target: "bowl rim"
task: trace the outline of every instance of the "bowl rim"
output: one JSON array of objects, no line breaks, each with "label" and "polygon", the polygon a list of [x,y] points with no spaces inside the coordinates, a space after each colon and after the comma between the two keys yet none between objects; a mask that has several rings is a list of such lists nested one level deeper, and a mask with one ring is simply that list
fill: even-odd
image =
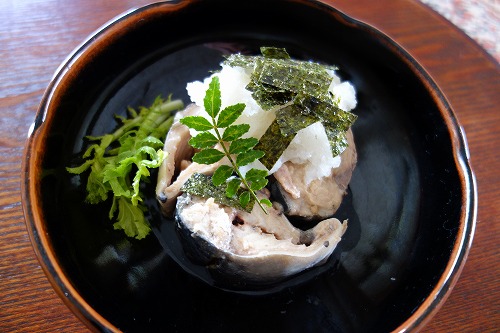
[{"label": "bowl rim", "polygon": [[[37,148],[44,144],[42,134],[47,120],[50,116],[51,103],[61,84],[71,76],[71,69],[89,55],[95,47],[101,43],[104,37],[118,34],[122,27],[126,26],[138,16],[146,16],[164,7],[168,7],[172,10],[178,10],[200,0],[187,0],[180,2],[167,0],[155,2],[139,7],[134,7],[116,16],[94,31],[63,60],[52,77],[43,95],[34,120],[29,129],[24,149],[24,157],[22,161],[21,188],[21,198],[28,234],[36,256],[52,287],[70,310],[91,330],[121,331],[95,310],[74,287],[57,259],[54,249],[50,245],[50,237],[44,225],[42,209],[40,205],[35,204],[40,196],[36,181],[40,177],[37,173],[41,158]],[[333,13],[336,19],[355,28],[374,35],[403,60],[407,66],[422,82],[441,112],[451,139],[454,159],[460,179],[463,199],[458,231],[449,260],[443,272],[430,293],[415,311],[392,332],[406,332],[420,330],[436,314],[446,300],[457,281],[464,266],[473,241],[476,224],[478,203],[477,182],[469,160],[469,152],[464,129],[460,126],[449,102],[432,77],[416,59],[397,42],[377,28],[369,24],[343,13],[327,0],[285,0],[283,1],[302,2],[322,6]]]}]

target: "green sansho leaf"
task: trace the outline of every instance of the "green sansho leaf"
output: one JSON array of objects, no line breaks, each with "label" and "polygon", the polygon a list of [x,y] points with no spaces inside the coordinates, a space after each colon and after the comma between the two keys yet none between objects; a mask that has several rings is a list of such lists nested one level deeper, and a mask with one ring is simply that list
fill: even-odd
[{"label": "green sansho leaf", "polygon": [[240,188],[242,183],[240,178],[235,177],[227,182],[226,196],[229,198],[231,198],[235,197],[237,193]]},{"label": "green sansho leaf", "polygon": [[218,139],[212,133],[208,132],[201,132],[189,140],[189,143],[192,147],[200,149],[203,148],[207,148],[215,146],[218,142]]},{"label": "green sansho leaf", "polygon": [[221,106],[221,96],[219,79],[215,76],[209,84],[209,88],[207,89],[206,94],[204,100],[204,104],[205,110],[212,119],[216,119],[215,118],[220,110]]},{"label": "green sansho leaf", "polygon": [[219,186],[225,183],[228,178],[233,174],[233,168],[230,166],[226,165],[222,165],[217,168],[212,177],[212,181],[215,186]]},{"label": "green sansho leaf", "polygon": [[[195,148],[201,149],[193,157],[193,162],[204,164],[211,164],[216,163],[226,158],[229,163],[218,167],[211,178],[212,186],[207,186],[201,179],[201,175],[197,177],[182,189],[192,194],[205,196],[213,192],[219,195],[223,192],[225,199],[217,198],[218,202],[247,210],[251,210],[255,201],[267,215],[267,211],[258,199],[255,191],[260,189],[267,184],[266,173],[254,173],[252,182],[247,181],[240,171],[239,168],[255,161],[264,155],[263,151],[252,149],[259,141],[255,138],[242,138],[250,129],[250,124],[233,124],[241,116],[246,106],[242,103],[227,106],[221,112],[221,96],[219,80],[217,76],[213,76],[205,95],[204,100],[205,111],[211,119],[211,121],[203,117],[185,117],[189,119],[180,122],[191,128],[200,129],[201,133],[188,142]],[[211,148],[216,145],[222,150]],[[240,200],[234,201],[236,195]]]},{"label": "green sansho leaf", "polygon": [[217,127],[219,128],[223,128],[227,127],[235,122],[240,116],[244,110],[246,104],[240,103],[233,105],[227,107],[221,111],[218,117],[217,123]]},{"label": "green sansho leaf", "polygon": [[260,199],[259,203],[260,201],[260,203],[269,207],[272,207],[272,202],[268,199],[262,198],[264,199]]},{"label": "green sansho leaf", "polygon": [[246,124],[240,124],[238,125],[232,125],[226,128],[223,134],[222,139],[224,141],[229,142],[237,139],[241,137],[250,130],[250,125]]},{"label": "green sansho leaf", "polygon": [[213,126],[207,119],[201,116],[189,116],[180,119],[180,122],[188,127],[198,131],[205,131],[210,130],[214,127]]},{"label": "green sansho leaf", "polygon": [[263,157],[266,154],[262,151],[258,150],[251,150],[242,153],[237,156],[236,161],[236,165],[240,167],[243,166],[247,165]]},{"label": "green sansho leaf", "polygon": [[242,193],[239,198],[240,204],[242,207],[246,207],[249,206],[250,201],[251,197],[251,195],[249,191],[246,191]]},{"label": "green sansho leaf", "polygon": [[255,191],[256,191],[260,190],[266,186],[268,182],[267,175],[267,171],[253,168],[252,167],[245,175],[247,181],[250,185],[250,188]]},{"label": "green sansho leaf", "polygon": [[229,153],[234,154],[238,154],[249,151],[251,149],[259,142],[257,139],[253,138],[241,138],[235,140],[231,142],[229,149]]},{"label": "green sansho leaf", "polygon": [[195,153],[192,159],[194,163],[195,162],[201,164],[207,164],[207,165],[215,163],[219,161],[225,156],[224,152],[221,151],[214,148],[208,148]]}]

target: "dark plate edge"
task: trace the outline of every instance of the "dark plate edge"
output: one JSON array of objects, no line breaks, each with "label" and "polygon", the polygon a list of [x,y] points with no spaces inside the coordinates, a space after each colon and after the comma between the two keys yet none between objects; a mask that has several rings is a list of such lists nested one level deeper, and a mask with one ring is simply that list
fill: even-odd
[{"label": "dark plate edge", "polygon": [[450,257],[455,259],[449,262],[438,283],[412,316],[392,332],[402,332],[417,331],[423,328],[428,321],[437,313],[446,300],[457,281],[464,266],[473,241],[476,226],[478,202],[477,181],[470,162],[468,145],[465,131],[459,123],[456,115],[452,108],[450,103],[433,78],[421,64],[401,45],[378,29],[367,23],[353,18],[339,10],[335,9],[346,24],[354,26],[371,34],[375,34],[406,63],[409,68],[426,83],[426,88],[437,104],[448,129],[453,149],[453,154],[462,184],[462,206],[464,210],[461,215],[459,231]]}]

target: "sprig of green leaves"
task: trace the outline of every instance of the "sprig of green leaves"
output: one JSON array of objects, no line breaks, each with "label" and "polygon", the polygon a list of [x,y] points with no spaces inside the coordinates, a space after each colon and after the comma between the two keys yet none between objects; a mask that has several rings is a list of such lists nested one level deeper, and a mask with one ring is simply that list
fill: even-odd
[{"label": "sprig of green leaves", "polygon": [[[268,171],[252,168],[243,176],[239,168],[249,164],[263,157],[265,152],[253,149],[259,141],[255,137],[243,138],[243,135],[249,131],[251,125],[245,124],[234,124],[244,110],[246,104],[238,103],[221,109],[221,94],[219,78],[214,75],[205,94],[204,103],[205,112],[209,115],[210,120],[202,116],[190,116],[182,118],[180,122],[188,127],[200,132],[189,140],[189,145],[201,150],[193,156],[193,161],[200,164],[215,164],[225,157],[230,161],[229,165],[220,165],[211,177],[213,185],[218,186],[226,185],[226,194],[227,198],[234,198],[238,193],[239,203],[245,210],[254,199],[263,211],[268,213],[263,205],[271,206],[271,202],[267,199],[259,199],[255,192],[260,190],[267,185]],[[222,150],[215,148],[218,143]],[[244,191],[239,191],[243,184]]]}]

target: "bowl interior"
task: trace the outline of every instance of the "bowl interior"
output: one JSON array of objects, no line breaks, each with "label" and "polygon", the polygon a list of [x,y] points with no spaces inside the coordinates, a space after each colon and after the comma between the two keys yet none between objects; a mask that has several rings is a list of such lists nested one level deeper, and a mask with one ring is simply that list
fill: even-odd
[{"label": "bowl interior", "polygon": [[[412,316],[436,287],[453,254],[459,232],[463,232],[464,184],[456,159],[454,132],[458,130],[439,92],[431,93],[433,83],[405,53],[384,36],[320,3],[301,1],[240,2],[220,1],[185,1],[151,5],[121,17],[84,44],[68,61],[69,73],[59,72],[39,114],[33,153],[42,162],[29,173],[43,175],[32,182],[40,188],[37,198],[43,210],[43,219],[52,248],[65,275],[88,304],[115,326],[127,332],[176,330],[181,331],[248,331],[381,332],[395,329]],[[148,106],[159,94],[189,101],[185,89],[186,82],[202,79],[218,68],[223,55],[234,52],[257,54],[260,46],[284,46],[293,57],[339,65],[341,78],[352,82],[357,91],[358,106],[354,111],[359,117],[353,128],[359,159],[345,200],[337,216],[349,219],[349,227],[336,252],[334,265],[305,281],[268,295],[248,295],[224,291],[200,281],[186,272],[170,258],[154,235],[140,241],[124,238],[122,232],[113,230],[107,215],[108,205],[91,206],[84,203],[85,192],[80,179],[64,171],[84,148],[84,135],[101,135],[115,128],[114,114],[125,115],[127,107]],[[97,326],[101,325],[93,318],[89,318]]]}]

